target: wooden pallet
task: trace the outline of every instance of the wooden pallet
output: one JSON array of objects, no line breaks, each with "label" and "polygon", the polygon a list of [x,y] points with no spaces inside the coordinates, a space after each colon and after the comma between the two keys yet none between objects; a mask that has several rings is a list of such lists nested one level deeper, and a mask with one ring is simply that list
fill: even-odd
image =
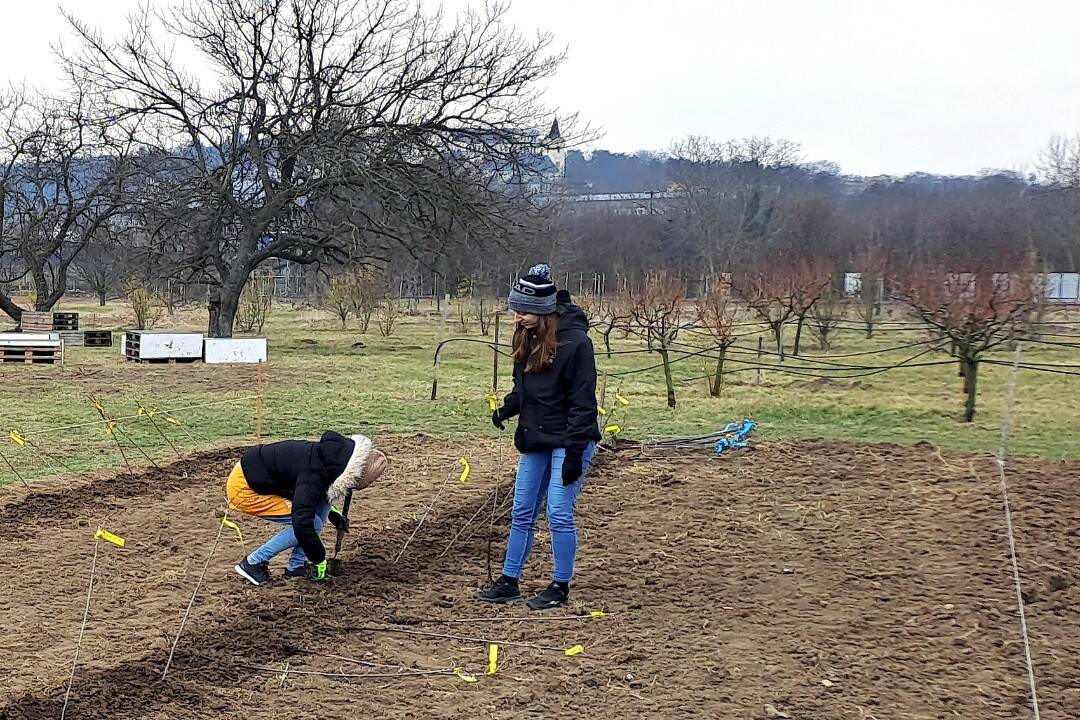
[{"label": "wooden pallet", "polygon": [[155,358],[151,359],[147,358],[139,358],[126,355],[124,361],[140,364],[185,364],[197,362],[199,358]]},{"label": "wooden pallet", "polygon": [[79,347],[85,345],[85,334],[82,332],[77,332],[61,331],[59,333],[60,339],[64,341],[66,347]]},{"label": "wooden pallet", "polygon": [[37,347],[0,347],[0,364],[62,364],[62,351],[57,348],[49,347],[45,348]]},{"label": "wooden pallet", "polygon": [[77,331],[80,326],[80,320],[79,313],[53,313],[53,321],[52,329],[56,331]]},{"label": "wooden pallet", "polygon": [[83,333],[84,339],[83,343],[85,347],[93,348],[112,347],[113,343],[113,336],[112,331],[88,330]]},{"label": "wooden pallet", "polygon": [[53,332],[53,314],[45,312],[32,312],[24,311],[21,316],[20,325],[21,332],[31,333],[46,332]]}]

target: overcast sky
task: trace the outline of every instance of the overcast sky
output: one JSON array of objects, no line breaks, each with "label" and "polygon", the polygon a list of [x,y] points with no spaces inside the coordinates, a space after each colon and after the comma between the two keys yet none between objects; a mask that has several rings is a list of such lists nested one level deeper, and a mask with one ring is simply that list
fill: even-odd
[{"label": "overcast sky", "polygon": [[[1080,0],[556,0],[516,0],[510,14],[521,30],[550,30],[570,56],[548,90],[548,102],[566,112],[577,111],[605,133],[595,147],[627,152],[665,149],[674,138],[693,133],[722,138],[756,134],[785,137],[801,142],[808,160],[834,160],[847,172],[869,174],[913,172],[973,173],[985,168],[1024,169],[1051,134],[1080,132]],[[4,17],[0,27],[0,70],[6,80],[48,86],[58,74],[48,46],[66,35],[57,6],[47,0],[3,0]],[[66,4],[111,35],[120,32],[135,0],[80,0]],[[448,11],[457,10],[470,0],[445,0]]]}]

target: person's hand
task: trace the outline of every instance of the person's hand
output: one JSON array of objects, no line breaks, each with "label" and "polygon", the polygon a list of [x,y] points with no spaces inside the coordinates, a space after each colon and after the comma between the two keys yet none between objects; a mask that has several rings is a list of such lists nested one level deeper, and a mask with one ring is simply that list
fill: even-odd
[{"label": "person's hand", "polygon": [[501,414],[501,410],[495,410],[492,414],[491,418],[493,426],[502,431],[506,430],[503,418]]},{"label": "person's hand", "polygon": [[350,528],[350,524],[348,518],[343,515],[340,510],[332,507],[329,514],[328,518],[332,525],[336,528],[339,533],[344,534],[348,532]]},{"label": "person's hand", "polygon": [[308,563],[308,578],[313,581],[320,582],[325,581],[327,576],[327,562],[325,559],[321,562],[316,564],[312,563]]},{"label": "person's hand", "polygon": [[564,485],[571,485],[582,477],[583,471],[583,454],[567,450],[565,456],[562,466],[562,481]]}]

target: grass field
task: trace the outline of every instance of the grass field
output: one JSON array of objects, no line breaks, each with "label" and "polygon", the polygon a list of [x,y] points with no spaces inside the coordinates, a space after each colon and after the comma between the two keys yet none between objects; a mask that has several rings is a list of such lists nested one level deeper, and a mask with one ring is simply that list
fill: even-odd
[{"label": "grass field", "polygon": [[[116,347],[107,350],[71,348],[64,367],[0,365],[0,427],[4,457],[26,478],[124,465],[124,455],[133,464],[146,464],[146,455],[157,458],[179,451],[251,440],[255,437],[257,372],[252,366],[138,365],[123,362]],[[712,361],[689,357],[674,366],[679,398],[676,410],[667,409],[662,372],[658,369],[608,379],[609,399],[617,390],[632,403],[619,411],[625,437],[641,439],[712,432],[730,421],[750,417],[760,422],[759,439],[819,438],[908,444],[925,441],[944,448],[983,452],[996,450],[1009,369],[985,364],[980,373],[979,411],[975,423],[959,423],[963,399],[955,365],[899,368],[852,379],[825,379],[766,370],[759,386],[755,371],[735,362],[755,359],[752,354],[732,354],[731,371],[721,399],[709,398],[704,375]],[[440,333],[440,315],[425,303],[416,314],[403,317],[391,338],[381,337],[374,324],[363,336],[352,321],[346,332],[328,311],[284,305],[275,307],[265,330],[270,346],[262,413],[262,437],[273,439],[309,436],[329,428],[350,431],[423,433],[450,438],[493,434],[485,399],[492,381],[492,351],[478,343],[450,343],[442,355],[438,401],[430,401],[433,351]],[[1054,458],[1080,458],[1075,397],[1080,396],[1080,377],[1023,370],[1019,379],[1011,453]],[[885,328],[869,340],[854,329],[837,333],[828,361],[875,367],[897,365],[925,348],[915,347],[859,356],[837,357],[913,343],[927,338],[923,331]],[[82,312],[83,329],[131,327],[131,308],[71,300],[56,309]],[[1024,362],[1075,364],[1080,358],[1077,348],[1026,345]],[[623,354],[607,358],[599,354],[600,370],[615,373],[656,365],[655,353]],[[138,404],[170,411],[155,416],[157,428],[145,417],[119,420],[113,435],[107,434],[89,398],[96,398],[114,419],[136,415]],[[166,321],[162,326],[204,330],[205,312],[194,308]],[[452,308],[443,336],[482,339],[474,321],[464,334]],[[743,327],[737,353],[750,353],[765,328]],[[616,340],[616,350],[640,349],[643,344],[633,338]],[[0,483],[16,480],[15,472],[0,460]],[[500,394],[509,384],[509,366],[504,358],[499,380]],[[944,353],[930,353],[915,362],[945,360]],[[804,363],[820,355],[810,339]],[[11,430],[28,440],[25,446],[7,440]],[[707,345],[706,339],[687,334],[682,342]],[[1080,325],[1063,324],[1056,332],[1080,332]],[[992,358],[1009,361],[1013,353],[1004,348]],[[1054,320],[1067,324],[1073,320],[1064,314]],[[784,365],[794,370],[802,363],[792,360]]]}]

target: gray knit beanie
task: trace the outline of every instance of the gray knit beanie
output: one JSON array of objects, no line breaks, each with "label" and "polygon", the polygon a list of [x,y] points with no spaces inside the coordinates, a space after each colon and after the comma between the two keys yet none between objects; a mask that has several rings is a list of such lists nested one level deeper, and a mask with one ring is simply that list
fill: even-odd
[{"label": "gray knit beanie", "polygon": [[509,296],[508,303],[511,310],[524,314],[548,315],[557,312],[557,289],[551,278],[550,266],[543,264],[539,264],[530,268],[529,272],[514,283]]}]

